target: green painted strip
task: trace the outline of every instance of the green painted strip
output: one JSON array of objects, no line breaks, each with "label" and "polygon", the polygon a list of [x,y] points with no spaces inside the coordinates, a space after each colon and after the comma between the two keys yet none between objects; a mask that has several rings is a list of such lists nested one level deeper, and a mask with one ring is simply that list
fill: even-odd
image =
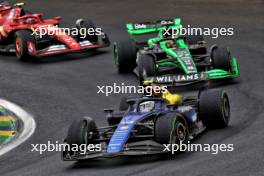
[{"label": "green painted strip", "polygon": [[15,124],[13,122],[9,121],[0,121],[0,126],[13,126]]}]

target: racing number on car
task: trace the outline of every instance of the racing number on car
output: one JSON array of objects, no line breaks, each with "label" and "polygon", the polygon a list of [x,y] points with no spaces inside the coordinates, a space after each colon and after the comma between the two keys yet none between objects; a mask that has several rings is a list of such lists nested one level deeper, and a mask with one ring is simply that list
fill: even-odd
[{"label": "racing number on car", "polygon": [[192,60],[193,59],[187,58],[182,58],[182,61],[185,65],[188,71],[188,73],[196,73],[197,71],[195,66]]}]

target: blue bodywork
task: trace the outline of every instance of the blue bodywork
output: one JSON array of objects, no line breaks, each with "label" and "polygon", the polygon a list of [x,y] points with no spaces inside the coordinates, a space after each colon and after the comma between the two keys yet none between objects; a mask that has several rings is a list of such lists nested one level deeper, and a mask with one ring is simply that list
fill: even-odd
[{"label": "blue bodywork", "polygon": [[[164,114],[172,112],[183,114],[186,119],[187,123],[190,124],[195,123],[197,119],[197,111],[195,107],[191,106],[179,106],[175,109],[172,110],[168,108],[166,103],[162,100],[160,99],[144,98],[146,99],[141,99],[140,102],[134,101],[130,101],[130,106],[128,110],[125,114],[122,119],[110,140],[110,141],[107,148],[107,153],[113,154],[114,153],[118,153],[122,151],[128,140],[132,131],[137,123],[150,116],[155,115]],[[138,107],[140,103],[144,102],[145,101],[154,101],[155,103],[155,107],[152,111],[148,112],[140,112]]]}]

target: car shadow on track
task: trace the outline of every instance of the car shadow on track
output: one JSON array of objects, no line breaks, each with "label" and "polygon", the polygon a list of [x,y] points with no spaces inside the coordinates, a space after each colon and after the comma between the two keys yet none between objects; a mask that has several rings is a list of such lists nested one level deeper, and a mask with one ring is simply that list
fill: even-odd
[{"label": "car shadow on track", "polygon": [[85,53],[70,53],[56,56],[52,56],[38,60],[37,62],[31,62],[34,63],[50,63],[63,62],[79,60],[84,59],[92,58],[94,56],[100,55],[108,53],[108,51],[104,50],[96,50]]},{"label": "car shadow on track", "polygon": [[[76,162],[75,162],[65,169],[69,171],[75,170],[90,169],[104,169],[113,168],[111,169],[117,168],[117,169],[124,166],[129,166],[145,164],[152,163],[156,163],[169,161],[174,162],[172,161],[177,161],[185,159],[193,155],[198,152],[199,154],[199,151],[187,151],[183,152],[179,152],[172,154],[171,153],[154,155],[134,156],[120,156],[112,158],[93,159],[89,160],[84,160]],[[219,144],[228,138],[231,137],[230,134],[234,134],[232,133],[233,131],[236,135],[236,127],[232,126],[227,129],[223,130],[223,129],[206,130],[202,133],[197,136],[194,140],[191,140],[191,143],[196,144]]]},{"label": "car shadow on track", "polygon": [[33,61],[19,61],[16,57],[14,53],[1,53],[2,56],[4,56],[4,57],[0,57],[0,60],[2,60],[14,62],[20,62],[24,64],[32,65],[37,64],[44,64],[62,62],[66,62],[78,60],[91,58],[94,56],[105,54],[110,52],[106,50],[93,50],[95,51],[91,51],[84,53],[72,53],[62,54],[55,56],[51,56],[44,58],[37,59]]},{"label": "car shadow on track", "polygon": [[237,85],[241,82],[238,77],[234,79],[227,79],[215,80],[211,80],[208,82],[204,83],[200,83],[192,85],[186,86],[182,86],[170,88],[168,89],[176,93],[179,92],[183,93],[186,92],[191,92],[195,91],[195,92],[200,90],[207,89],[219,89],[232,86]]},{"label": "car shadow on track", "polygon": [[184,158],[183,157],[187,154],[183,152],[182,153],[178,153],[173,155],[166,154],[156,155],[134,156],[121,156],[113,158],[106,158],[90,160],[87,160],[76,162],[67,168],[67,170],[74,170],[94,168],[98,168],[102,169],[107,168],[111,168],[116,167],[116,168],[124,166],[129,166],[142,164],[159,162],[164,161],[172,160],[177,158],[178,159]]}]

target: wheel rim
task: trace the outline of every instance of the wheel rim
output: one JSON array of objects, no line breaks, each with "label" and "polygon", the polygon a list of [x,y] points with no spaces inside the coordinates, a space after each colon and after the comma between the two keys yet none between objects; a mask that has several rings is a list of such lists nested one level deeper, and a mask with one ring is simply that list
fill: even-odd
[{"label": "wheel rim", "polygon": [[118,66],[119,65],[118,61],[119,63],[118,58],[118,50],[115,44],[114,47],[114,60],[116,65]]},{"label": "wheel rim", "polygon": [[22,51],[22,42],[21,38],[17,37],[15,42],[16,48],[16,53],[19,55],[21,55]]},{"label": "wheel rim", "polygon": [[233,68],[231,65],[232,56],[231,58],[231,52],[229,48],[227,48],[228,56],[228,66],[231,71],[234,71],[232,70]]},{"label": "wheel rim", "polygon": [[141,58],[139,58],[138,65],[139,65],[138,68],[139,76],[139,80],[140,84],[142,84],[144,80],[144,69],[143,64]]},{"label": "wheel rim", "polygon": [[85,130],[84,137],[84,143],[87,144],[88,142],[88,134],[87,130]]},{"label": "wheel rim", "polygon": [[185,141],[186,137],[186,131],[185,126],[181,123],[180,122],[177,126],[176,131],[176,135],[179,141]]},{"label": "wheel rim", "polygon": [[230,107],[228,99],[225,97],[224,96],[223,103],[223,111],[224,119],[226,122],[226,124],[229,120],[230,114]]}]

